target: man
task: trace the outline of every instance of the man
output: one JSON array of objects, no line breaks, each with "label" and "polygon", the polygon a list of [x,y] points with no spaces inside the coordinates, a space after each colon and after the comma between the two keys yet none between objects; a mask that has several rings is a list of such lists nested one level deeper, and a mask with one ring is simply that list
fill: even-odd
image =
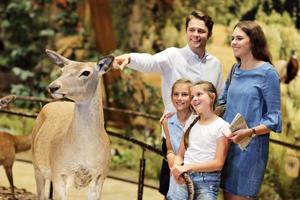
[{"label": "man", "polygon": [[[118,68],[122,69],[126,66],[135,70],[147,73],[157,73],[161,74],[162,78],[161,88],[163,101],[165,109],[164,114],[161,120],[167,115],[165,114],[176,112],[171,100],[171,89],[174,82],[179,79],[183,78],[195,82],[203,80],[212,82],[217,89],[219,95],[223,92],[224,84],[222,76],[222,68],[219,60],[215,57],[206,51],[206,45],[208,40],[211,36],[214,22],[212,20],[210,16],[198,11],[193,11],[186,19],[186,31],[187,45],[182,48],[170,47],[156,54],[152,55],[145,53],[133,53],[121,55],[116,57],[113,64],[114,68]],[[169,170],[167,162],[164,161],[162,168],[161,176],[160,191],[163,195],[167,194],[169,182]],[[165,150],[165,140],[163,137],[163,150]]]}]

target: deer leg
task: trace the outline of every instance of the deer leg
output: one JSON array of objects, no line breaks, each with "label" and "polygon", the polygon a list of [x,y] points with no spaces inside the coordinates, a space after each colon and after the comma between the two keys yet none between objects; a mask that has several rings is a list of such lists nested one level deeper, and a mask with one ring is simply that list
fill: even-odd
[{"label": "deer leg", "polygon": [[101,193],[103,185],[105,178],[105,177],[100,175],[90,183],[88,190],[87,199],[90,200],[100,200],[101,198]]},{"label": "deer leg", "polygon": [[37,200],[44,200],[45,198],[45,179],[43,175],[41,174],[40,170],[35,167],[34,169],[35,173],[36,186],[37,190]]},{"label": "deer leg", "polygon": [[55,178],[51,181],[53,182],[54,198],[56,200],[67,200],[67,196],[66,181],[66,177],[67,176],[63,175],[60,177]]},{"label": "deer leg", "polygon": [[15,197],[14,186],[13,179],[12,170],[12,166],[5,166],[4,169],[5,167],[5,172],[10,184],[11,188],[11,190],[12,196],[14,200],[16,199]]}]

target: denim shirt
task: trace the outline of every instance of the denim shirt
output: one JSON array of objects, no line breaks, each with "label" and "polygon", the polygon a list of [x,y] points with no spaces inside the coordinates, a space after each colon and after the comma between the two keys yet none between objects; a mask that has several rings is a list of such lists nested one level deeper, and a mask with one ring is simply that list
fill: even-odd
[{"label": "denim shirt", "polygon": [[233,75],[230,85],[226,85],[224,92],[221,99],[226,101],[226,111],[223,118],[230,123],[236,114],[240,113],[244,116],[248,126],[252,128],[261,124],[265,125],[274,132],[281,132],[281,115],[280,90],[279,77],[273,66],[269,63],[265,62],[264,64],[254,69],[248,70],[240,69],[240,66],[237,67]]},{"label": "denim shirt", "polygon": [[182,136],[183,136],[185,131],[187,128],[195,118],[196,116],[192,114],[191,115],[187,120],[184,126],[181,125],[179,120],[178,119],[177,114],[174,114],[168,121],[168,126],[170,138],[171,143],[174,153],[177,154],[180,144]]}]

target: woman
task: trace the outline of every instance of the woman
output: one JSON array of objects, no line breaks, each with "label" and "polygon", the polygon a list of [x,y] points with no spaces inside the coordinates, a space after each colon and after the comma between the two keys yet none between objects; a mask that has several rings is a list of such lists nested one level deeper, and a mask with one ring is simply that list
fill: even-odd
[{"label": "woman", "polygon": [[[224,189],[224,200],[239,200],[256,198],[262,183],[268,158],[269,140],[269,135],[270,131],[281,132],[280,90],[280,79],[272,64],[265,36],[260,26],[253,21],[240,21],[235,27],[232,36],[231,46],[238,63],[231,80],[230,84],[226,84],[222,99],[227,102],[227,108],[223,118],[230,123],[238,112],[242,114],[246,121],[249,128],[236,131],[230,138],[232,142],[228,154],[227,160],[223,170],[221,187]],[[246,137],[253,137],[246,150],[242,151],[237,144]]]}]

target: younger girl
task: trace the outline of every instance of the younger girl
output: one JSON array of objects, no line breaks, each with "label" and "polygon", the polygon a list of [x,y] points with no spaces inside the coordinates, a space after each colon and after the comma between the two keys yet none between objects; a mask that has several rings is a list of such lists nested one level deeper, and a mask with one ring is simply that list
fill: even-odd
[{"label": "younger girl", "polygon": [[[214,111],[217,99],[217,93],[215,88],[212,83],[205,81],[201,81],[190,87],[191,95],[191,104],[198,116],[191,124],[185,133],[180,145],[178,152],[175,158],[173,166],[171,170],[171,175],[175,177],[178,183],[184,183],[180,175],[184,172],[188,172],[194,184],[195,192],[195,199],[200,200],[217,200],[220,181],[220,173],[225,161],[229,145],[229,141],[225,136],[230,136],[229,124],[221,118],[216,115]],[[172,200],[180,200],[187,199],[188,194],[187,189],[185,184],[177,184],[176,188],[171,195]]]},{"label": "younger girl", "polygon": [[[192,85],[191,81],[184,79],[178,79],[173,85],[171,91],[171,99],[174,106],[176,110],[176,114],[169,118],[165,118],[163,122],[163,127],[166,138],[167,156],[168,166],[170,169],[173,165],[174,159],[179,147],[180,142],[186,128],[192,122],[194,118],[192,114],[192,110],[190,106],[190,86]],[[176,185],[176,182],[174,178],[171,178],[169,185],[166,186],[170,188],[169,189],[167,195],[167,199],[170,199],[170,194],[172,193],[173,189]],[[169,170],[164,172],[164,176],[170,178],[170,174]]]}]

